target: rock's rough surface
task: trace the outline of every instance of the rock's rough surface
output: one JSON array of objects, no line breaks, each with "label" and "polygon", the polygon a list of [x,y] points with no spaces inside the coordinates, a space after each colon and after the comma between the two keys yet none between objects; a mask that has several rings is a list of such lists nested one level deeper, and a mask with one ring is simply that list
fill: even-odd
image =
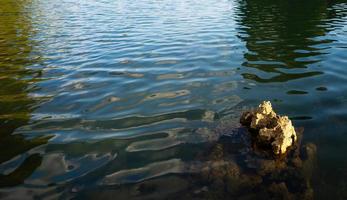
[{"label": "rock's rough surface", "polygon": [[286,116],[281,116],[276,114],[273,110],[270,101],[263,101],[255,110],[249,111],[243,113],[240,119],[240,123],[256,133],[256,138],[258,143],[262,145],[269,145],[272,147],[273,153],[277,155],[286,153],[288,147],[292,146],[297,139],[296,133],[290,119]]}]

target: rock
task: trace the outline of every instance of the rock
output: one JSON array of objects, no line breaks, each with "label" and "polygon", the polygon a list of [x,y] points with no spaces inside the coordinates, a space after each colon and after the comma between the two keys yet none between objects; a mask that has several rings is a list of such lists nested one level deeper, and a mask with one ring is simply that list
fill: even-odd
[{"label": "rock", "polygon": [[[199,172],[197,182],[198,187],[194,193],[190,193],[197,199],[223,199],[227,197],[230,199],[286,199],[290,200],[299,199],[305,199],[310,200],[314,199],[314,192],[310,182],[315,164],[315,160],[317,148],[314,144],[309,143],[302,146],[300,145],[301,135],[303,130],[297,129],[298,138],[293,148],[284,155],[275,159],[267,153],[257,152],[258,149],[248,150],[253,148],[251,141],[237,140],[236,135],[232,136],[221,137],[214,145],[209,147],[207,153],[200,157],[201,161],[195,164],[194,169],[189,171]],[[240,136],[252,137],[244,132],[240,132]],[[206,187],[207,190],[202,191],[200,187]],[[240,151],[230,150],[238,147]],[[190,200],[195,198],[186,198]]]},{"label": "rock", "polygon": [[285,183],[283,182],[279,183],[272,183],[269,188],[269,191],[273,199],[281,199],[286,200],[295,199],[291,193],[289,192],[287,187]]},{"label": "rock", "polygon": [[250,126],[250,128],[255,129],[261,129],[267,127],[272,127],[276,121],[276,114],[273,110],[270,102],[268,101],[264,101],[263,103],[259,105],[257,109],[253,112],[251,114],[252,120]]},{"label": "rock", "polygon": [[211,111],[206,111],[203,116],[202,119],[202,121],[207,122],[213,122],[215,118],[215,112]]},{"label": "rock", "polygon": [[308,143],[302,147],[302,151],[301,155],[302,159],[302,170],[307,179],[311,179],[311,177],[315,168],[317,162],[316,157],[317,159],[317,149],[316,145],[312,143]]},{"label": "rock", "polygon": [[253,116],[252,112],[248,111],[244,112],[243,112],[241,117],[240,119],[240,123],[243,125],[248,127],[248,125],[249,127],[252,121],[252,116]]},{"label": "rock", "polygon": [[297,139],[296,133],[291,121],[287,116],[281,116],[276,114],[273,110],[270,101],[263,101],[258,107],[258,108],[252,111],[247,111],[243,113],[240,119],[240,123],[248,128],[255,133],[256,142],[262,146],[271,146],[274,154],[278,155],[286,153],[288,147],[292,146]]},{"label": "rock", "polygon": [[285,169],[286,169],[287,165],[285,162],[273,160],[261,159],[259,160],[258,161],[256,171],[259,175],[264,176],[268,174],[274,174],[275,172],[277,173]]}]

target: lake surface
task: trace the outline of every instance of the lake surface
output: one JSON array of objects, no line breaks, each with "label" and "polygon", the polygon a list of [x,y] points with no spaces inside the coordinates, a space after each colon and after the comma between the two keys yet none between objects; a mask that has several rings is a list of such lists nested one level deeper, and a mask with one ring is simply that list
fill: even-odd
[{"label": "lake surface", "polygon": [[154,0],[118,1],[104,0],[33,0],[29,1],[1,0],[0,15],[0,197],[6,199],[109,198],[129,199],[141,198],[130,189],[133,185],[151,180],[161,181],[162,187],[158,193],[152,187],[145,192],[157,194],[153,198],[173,198],[193,187],[183,179],[191,172],[182,167],[195,161],[198,154],[205,151],[206,143],[212,143],[219,137],[211,133],[197,134],[195,130],[212,126],[228,119],[230,124],[237,126],[240,109],[258,105],[262,100],[270,100],[278,113],[289,115],[296,127],[304,127],[303,143],[314,143],[317,148],[317,163],[311,180],[315,199],[347,199],[347,0],[321,0],[206,0],[200,1],[176,0],[162,1]]}]

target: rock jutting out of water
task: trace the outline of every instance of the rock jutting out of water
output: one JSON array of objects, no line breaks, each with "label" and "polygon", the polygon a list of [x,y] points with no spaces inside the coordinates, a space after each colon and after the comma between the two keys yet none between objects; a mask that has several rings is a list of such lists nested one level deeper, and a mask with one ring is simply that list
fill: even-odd
[{"label": "rock jutting out of water", "polygon": [[251,132],[255,134],[255,143],[261,146],[269,146],[272,150],[275,155],[285,154],[288,148],[288,147],[292,146],[297,139],[297,135],[290,119],[286,116],[281,116],[276,114],[272,108],[270,101],[263,101],[256,109],[249,111],[243,113],[240,119],[240,123],[248,128]]},{"label": "rock jutting out of water", "polygon": [[[238,114],[220,118],[215,124],[208,127],[201,127],[193,132],[205,142],[203,151],[198,150],[193,162],[176,159],[172,159],[151,164],[138,168],[116,172],[104,178],[101,185],[110,186],[121,183],[132,183],[120,185],[116,188],[108,187],[102,192],[95,190],[90,195],[98,195],[108,193],[112,195],[116,190],[118,195],[130,199],[177,199],[285,199],[292,200],[299,199],[310,200],[314,199],[314,191],[310,180],[315,177],[315,173],[317,146],[311,143],[301,145],[304,128],[296,128],[295,141],[283,156],[274,158],[272,152],[264,151],[260,148],[254,148],[254,136],[244,127],[240,127]],[[267,124],[259,115],[253,118],[241,118],[247,120],[250,128],[256,129],[261,123]],[[259,109],[263,115],[281,118],[272,111],[271,103],[264,103]],[[287,117],[279,119],[279,126],[283,126]],[[244,108],[236,107],[234,113],[239,113]],[[215,116],[210,112],[206,112],[204,116]]]},{"label": "rock jutting out of water", "polygon": [[[200,165],[192,165],[193,170],[189,171],[200,172],[194,176],[197,179],[192,179],[192,185],[202,187],[194,194],[187,192],[188,197],[186,199],[252,199],[287,199],[289,200],[300,199],[313,200],[313,189],[311,185],[311,179],[315,171],[316,155],[317,147],[311,143],[301,145],[303,128],[297,129],[298,138],[292,148],[288,149],[286,154],[277,159],[275,159],[266,152],[258,148],[254,149],[252,143],[252,137],[243,126],[233,131],[233,134],[222,135],[216,143],[214,143],[198,158]],[[225,131],[228,127],[225,129],[217,129]]]}]

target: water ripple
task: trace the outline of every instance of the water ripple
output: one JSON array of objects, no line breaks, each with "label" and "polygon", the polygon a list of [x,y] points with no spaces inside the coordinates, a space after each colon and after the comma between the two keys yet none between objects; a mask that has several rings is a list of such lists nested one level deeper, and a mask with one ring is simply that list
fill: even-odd
[{"label": "water ripple", "polygon": [[[278,112],[291,116],[296,126],[305,126],[305,140],[318,143],[321,161],[320,170],[330,176],[316,182],[318,194],[323,188],[320,183],[335,185],[346,178],[337,169],[344,169],[346,159],[338,153],[346,150],[345,143],[347,92],[346,80],[347,48],[347,3],[343,0],[322,1],[316,0],[301,1],[253,0],[208,0],[204,1],[178,0],[169,1],[149,0],[88,1],[56,0],[12,1],[5,0],[0,7],[0,146],[5,149],[0,156],[0,187],[6,187],[0,194],[15,195],[14,190],[25,192],[37,198],[54,197],[63,198],[77,187],[93,188],[109,185],[135,183],[171,174],[192,173],[196,171],[185,167],[193,162],[197,154],[206,151],[205,145],[218,139],[212,130],[226,118],[232,118],[224,132],[232,132],[242,106],[254,105],[265,99],[271,100]],[[339,194],[336,188],[344,188],[342,183],[325,194]]]}]

